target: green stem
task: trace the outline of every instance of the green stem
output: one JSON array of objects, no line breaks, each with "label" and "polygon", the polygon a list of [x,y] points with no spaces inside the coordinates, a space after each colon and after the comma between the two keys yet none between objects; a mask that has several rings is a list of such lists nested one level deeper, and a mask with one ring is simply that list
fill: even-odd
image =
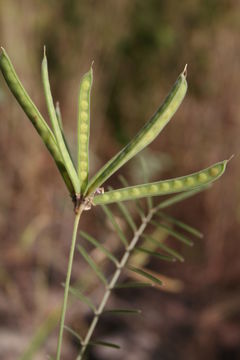
[{"label": "green stem", "polygon": [[79,211],[78,212],[75,217],[75,219],[72,237],[70,252],[69,256],[67,274],[65,284],[64,296],[61,315],[59,332],[57,350],[56,360],[60,360],[62,343],[63,334],[67,305],[69,292],[69,288],[71,276],[73,261],[76,242],[77,234],[78,227],[81,214],[83,210],[84,209],[80,207]]}]

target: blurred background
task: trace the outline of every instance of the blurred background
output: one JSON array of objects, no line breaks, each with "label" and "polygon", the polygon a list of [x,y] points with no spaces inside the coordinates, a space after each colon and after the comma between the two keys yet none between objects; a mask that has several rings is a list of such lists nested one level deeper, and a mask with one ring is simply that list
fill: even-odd
[{"label": "blurred background", "polygon": [[[164,131],[142,155],[147,161],[150,180],[179,176],[196,171],[235,154],[224,176],[213,188],[169,209],[169,213],[204,232],[204,239],[196,240],[193,248],[181,249],[186,259],[184,264],[164,265],[154,262],[153,267],[173,282],[173,286],[166,286],[166,290],[152,289],[130,290],[114,295],[111,302],[141,308],[144,314],[135,318],[103,318],[96,335],[121,343],[121,350],[90,349],[89,360],[118,359],[138,360],[207,359],[240,359],[240,256],[239,233],[240,211],[240,168],[239,164],[240,108],[239,95],[240,73],[240,2],[233,0],[131,0],[84,0],[0,0],[0,44],[5,47],[22,81],[43,114],[47,117],[40,74],[43,46],[47,46],[50,77],[54,99],[60,102],[65,131],[72,150],[76,152],[76,134],[77,102],[80,79],[94,59],[94,82],[91,105],[91,172],[94,172],[127,143],[156,110],[187,62],[189,92],[178,112]],[[54,353],[57,333],[56,328],[63,291],[61,284],[65,278],[73,216],[71,200],[53,162],[37,134],[0,77],[0,299],[0,359],[6,360],[19,359],[25,350],[25,359],[46,359],[48,354]],[[101,210],[96,209],[82,217],[82,227],[99,238],[106,237],[111,245],[117,242],[107,224]],[[90,312],[79,303],[71,307],[66,320],[84,334],[86,330]],[[120,170],[131,184],[143,182],[142,171],[137,157]],[[71,336],[65,335],[63,359],[73,359],[78,346]],[[85,263],[78,258],[74,266],[73,280],[81,280]],[[107,182],[114,186],[120,186],[116,175]],[[33,337],[32,348],[28,347]]]}]

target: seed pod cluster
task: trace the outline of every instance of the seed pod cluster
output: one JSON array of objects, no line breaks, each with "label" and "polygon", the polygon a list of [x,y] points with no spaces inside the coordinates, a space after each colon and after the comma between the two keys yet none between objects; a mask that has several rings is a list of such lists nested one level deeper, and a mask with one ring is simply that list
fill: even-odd
[{"label": "seed pod cluster", "polygon": [[85,210],[90,208],[92,203],[96,205],[123,201],[187,191],[206,186],[220,177],[225,169],[227,161],[220,162],[206,169],[194,174],[173,179],[119,189],[98,194],[97,189],[115,172],[139,152],[154,140],[167,124],[176,112],[183,100],[187,90],[187,83],[186,78],[187,74],[186,67],[180,75],[163,103],[152,117],[126,146],[100,169],[93,178],[88,181],[89,165],[89,149],[90,115],[90,98],[93,79],[92,67],[83,77],[80,85],[78,113],[78,171],[76,170],[63,130],[59,106],[55,109],[51,92],[48,71],[47,60],[45,50],[42,65],[42,74],[45,96],[49,115],[52,125],[52,131],[22,85],[5,50],[2,48],[0,55],[0,69],[11,91],[39,134],[55,161],[75,204],[75,211],[78,212],[80,205],[85,203]]}]

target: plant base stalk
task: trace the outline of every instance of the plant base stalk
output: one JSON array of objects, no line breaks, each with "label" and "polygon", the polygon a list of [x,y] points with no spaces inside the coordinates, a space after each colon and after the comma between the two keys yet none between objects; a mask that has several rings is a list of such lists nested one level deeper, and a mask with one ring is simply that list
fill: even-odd
[{"label": "plant base stalk", "polygon": [[78,213],[76,213],[75,218],[72,237],[71,246],[69,256],[67,274],[65,284],[64,296],[63,301],[62,309],[61,313],[60,326],[59,332],[57,349],[56,360],[60,360],[63,335],[64,328],[65,318],[67,307],[69,291],[72,269],[74,255],[75,247],[76,243],[77,233],[79,222],[83,209],[80,206]]}]

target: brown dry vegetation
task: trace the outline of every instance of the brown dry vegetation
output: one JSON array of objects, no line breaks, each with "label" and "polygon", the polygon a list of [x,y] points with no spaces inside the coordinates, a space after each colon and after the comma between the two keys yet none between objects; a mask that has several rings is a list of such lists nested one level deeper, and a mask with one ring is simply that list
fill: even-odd
[{"label": "brown dry vegetation", "polygon": [[[236,154],[223,178],[210,190],[172,209],[172,213],[182,220],[200,229],[206,235],[192,249],[185,251],[186,261],[184,265],[165,266],[153,264],[162,274],[181,280],[185,286],[180,291],[172,293],[153,290],[130,291],[114,295],[113,303],[126,305],[128,301],[143,309],[144,316],[134,319],[115,320],[107,316],[98,329],[98,335],[121,342],[122,350],[105,352],[101,349],[93,349],[88,359],[168,360],[175,359],[213,360],[240,359],[240,259],[239,233],[240,211],[240,172],[239,168],[240,108],[239,95],[240,73],[240,2],[232,0],[142,1],[115,0],[87,1],[68,0],[34,1],[0,0],[0,44],[6,48],[23,82],[42,112],[46,115],[40,75],[40,67],[43,45],[47,46],[51,80],[55,99],[60,101],[66,132],[72,148],[76,150],[77,95],[80,78],[94,59],[94,84],[92,102],[91,151],[91,171],[94,171],[117,151],[141,126],[152,114],[185,64],[189,67],[189,90],[186,100],[172,122],[150,148],[161,159],[165,152],[171,160],[166,171],[155,173],[153,179],[189,173]],[[53,319],[48,322],[54,325],[54,316],[61,302],[62,290],[60,283],[64,281],[72,222],[72,205],[54,165],[38,136],[10,93],[1,77],[0,82],[0,304],[0,360],[17,359],[37,330],[51,313]],[[116,241],[110,231],[102,226],[103,214],[95,209],[83,217],[82,228],[93,232],[98,238],[107,237],[110,244]],[[68,315],[68,322],[84,332],[89,317],[86,308],[78,304],[72,307]],[[33,359],[45,359],[47,352],[52,352],[56,344],[56,332],[52,331]],[[134,161],[122,169],[131,182],[140,182]],[[72,359],[76,351],[76,344],[66,335],[64,359]],[[78,257],[73,272],[74,280],[80,279],[84,265]],[[114,176],[110,184],[119,184]]]}]

